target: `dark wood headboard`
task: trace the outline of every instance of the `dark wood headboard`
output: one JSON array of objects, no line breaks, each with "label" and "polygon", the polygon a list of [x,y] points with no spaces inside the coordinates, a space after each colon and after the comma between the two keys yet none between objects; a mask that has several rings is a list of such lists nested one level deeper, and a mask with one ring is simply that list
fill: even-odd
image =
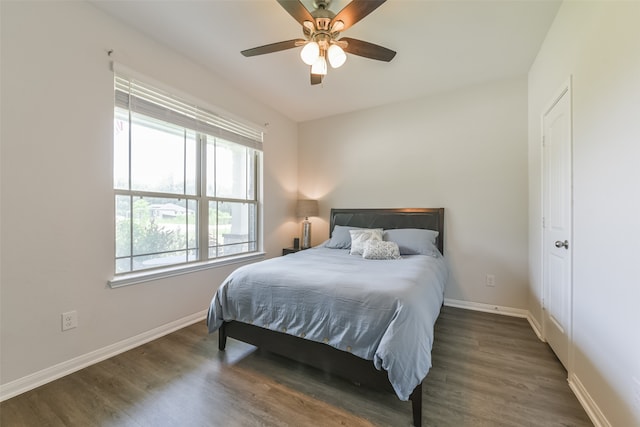
[{"label": "dark wood headboard", "polygon": [[386,229],[411,228],[428,229],[438,231],[439,235],[437,241],[438,250],[444,255],[444,208],[404,208],[370,209],[366,208],[364,209],[331,209],[330,218],[330,236],[332,233],[335,225],[350,226],[368,228],[381,228]]}]

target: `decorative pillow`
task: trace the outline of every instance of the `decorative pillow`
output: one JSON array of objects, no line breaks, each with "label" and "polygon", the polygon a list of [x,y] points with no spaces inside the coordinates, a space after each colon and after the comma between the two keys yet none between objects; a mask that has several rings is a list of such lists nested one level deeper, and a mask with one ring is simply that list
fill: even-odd
[{"label": "decorative pillow", "polygon": [[391,241],[397,243],[399,247],[401,255],[422,255],[439,256],[440,252],[435,245],[439,232],[433,230],[419,229],[389,229],[384,231],[384,241]]},{"label": "decorative pillow", "polygon": [[325,246],[326,248],[337,249],[350,249],[351,245],[351,237],[349,231],[352,230],[360,230],[364,228],[358,227],[335,225],[330,239]]},{"label": "decorative pillow", "polygon": [[351,248],[350,255],[362,255],[364,248],[365,243],[370,240],[382,241],[383,229],[360,229],[358,230],[351,230],[349,231],[351,238]]},{"label": "decorative pillow", "polygon": [[395,242],[383,241],[370,240],[365,243],[363,254],[363,258],[373,260],[395,260],[401,258],[399,248]]}]

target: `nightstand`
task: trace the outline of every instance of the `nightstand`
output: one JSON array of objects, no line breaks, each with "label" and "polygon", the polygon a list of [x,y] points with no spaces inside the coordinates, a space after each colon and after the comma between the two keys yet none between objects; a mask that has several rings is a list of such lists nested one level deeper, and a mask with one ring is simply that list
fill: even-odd
[{"label": "nightstand", "polygon": [[283,248],[282,253],[283,256],[289,254],[297,252],[303,249],[299,248],[296,248],[290,247],[288,248]]}]

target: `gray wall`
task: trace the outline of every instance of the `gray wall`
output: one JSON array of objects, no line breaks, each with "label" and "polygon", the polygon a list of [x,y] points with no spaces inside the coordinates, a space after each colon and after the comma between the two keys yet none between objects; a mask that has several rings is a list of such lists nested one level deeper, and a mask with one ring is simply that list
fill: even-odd
[{"label": "gray wall", "polygon": [[[177,327],[202,315],[218,285],[235,266],[228,266],[112,290],[106,285],[114,271],[114,208],[112,184],[113,78],[106,49],[114,49],[116,59],[128,67],[254,123],[270,123],[265,142],[264,189],[264,232],[267,256],[279,255],[281,248],[290,245],[290,237],[298,229],[293,215],[297,184],[297,125],[176,53],[127,28],[85,2],[2,2],[1,25],[2,69],[1,274],[1,348],[0,383],[10,391],[29,386],[120,349],[168,325]],[[61,333],[61,313],[77,309],[79,328]]]},{"label": "gray wall", "polygon": [[541,192],[541,116],[563,83],[571,76],[573,84],[573,184],[574,188],[573,295],[573,341],[568,369],[570,383],[601,425],[623,426],[640,425],[640,309],[640,278],[637,265],[640,254],[640,115],[640,3],[636,2],[564,2],[529,74],[529,148],[530,312],[542,325]]},{"label": "gray wall", "polygon": [[[451,269],[451,277],[446,289],[447,298],[519,309],[527,309],[527,97],[526,76],[515,79],[480,85],[438,95],[300,124],[299,133],[299,191],[306,197],[319,198],[322,219],[314,219],[314,239],[317,244],[328,237],[327,215],[331,207],[445,207],[445,250]],[[485,286],[486,273],[495,274],[496,287]]]}]

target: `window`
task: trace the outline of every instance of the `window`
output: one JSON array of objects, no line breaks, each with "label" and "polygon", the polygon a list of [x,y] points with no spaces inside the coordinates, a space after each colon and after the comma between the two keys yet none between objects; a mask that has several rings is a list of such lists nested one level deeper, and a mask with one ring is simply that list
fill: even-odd
[{"label": "window", "polygon": [[145,83],[116,74],[115,79],[114,140],[115,245],[115,273],[120,274],[176,265],[259,251],[258,224],[259,191],[261,180],[262,132],[239,122],[221,117]]}]

